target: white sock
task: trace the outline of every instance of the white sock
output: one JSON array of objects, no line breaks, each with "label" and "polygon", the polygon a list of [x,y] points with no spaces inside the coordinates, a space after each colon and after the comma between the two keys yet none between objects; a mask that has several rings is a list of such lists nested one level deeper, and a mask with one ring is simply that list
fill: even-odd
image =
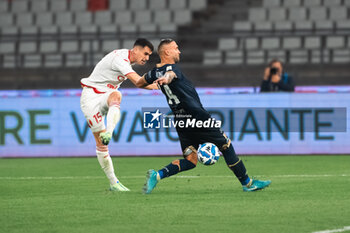
[{"label": "white sock", "polygon": [[[119,182],[114,172],[114,169],[113,164],[107,148],[107,151],[102,151],[96,150],[97,157],[102,169],[106,175],[109,180],[111,185],[115,185],[118,181]],[[103,146],[102,146],[97,149],[102,149]],[[106,145],[105,147],[108,148]]]},{"label": "white sock", "polygon": [[121,116],[120,107],[120,102],[111,102],[109,108],[107,115],[107,125],[106,129],[109,133],[113,134],[114,129],[119,121]]}]

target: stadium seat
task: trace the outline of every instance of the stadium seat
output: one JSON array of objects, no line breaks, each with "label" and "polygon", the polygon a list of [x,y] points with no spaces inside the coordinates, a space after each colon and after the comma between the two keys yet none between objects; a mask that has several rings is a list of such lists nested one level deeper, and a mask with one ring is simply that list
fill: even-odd
[{"label": "stadium seat", "polygon": [[291,31],[293,29],[293,25],[291,21],[278,21],[274,23],[274,29],[277,31]]},{"label": "stadium seat", "polygon": [[219,40],[219,44],[218,46],[219,50],[232,50],[237,48],[238,42],[237,44],[237,39],[235,38],[222,38],[220,39]]},{"label": "stadium seat", "polygon": [[268,19],[271,21],[282,21],[286,19],[286,8],[269,8],[268,11]]},{"label": "stadium seat", "polygon": [[95,25],[83,25],[79,27],[79,32],[83,34],[97,34],[98,30],[98,27]]},{"label": "stadium seat", "polygon": [[0,45],[0,54],[11,54],[15,53],[15,50],[16,46],[15,42],[1,42]]},{"label": "stadium seat", "polygon": [[294,27],[296,31],[297,30],[298,32],[298,30],[309,31],[313,30],[313,22],[309,21],[298,21],[294,23]]},{"label": "stadium seat", "polygon": [[204,9],[207,5],[207,0],[191,0],[187,3],[189,4],[188,8],[193,11],[194,9],[194,11]]},{"label": "stadium seat", "polygon": [[347,8],[341,7],[333,7],[329,8],[329,13],[330,11],[329,18],[331,20],[340,20],[347,19]]},{"label": "stadium seat", "polygon": [[141,10],[143,11],[135,11],[134,16],[134,23],[139,24],[146,23],[150,23],[152,20],[152,15],[151,11],[145,10]]},{"label": "stadium seat", "polygon": [[290,53],[290,58],[289,62],[292,64],[304,64],[308,62],[308,51],[304,50],[291,50]]},{"label": "stadium seat", "polygon": [[45,12],[43,13],[37,13],[36,18],[36,25],[39,26],[48,26],[53,25],[53,14],[50,12]]},{"label": "stadium seat", "polygon": [[311,50],[310,53],[310,60],[309,62],[313,64],[318,64],[322,62],[322,51],[318,50]]},{"label": "stadium seat", "polygon": [[294,22],[295,21],[301,21],[306,20],[306,9],[304,8],[297,7],[295,8],[289,8],[289,18],[288,18],[289,20]]},{"label": "stadium seat", "polygon": [[209,66],[218,65],[222,63],[222,55],[221,51],[204,51],[204,55],[203,64]]},{"label": "stadium seat", "polygon": [[124,41],[123,39],[122,48],[128,49],[131,49],[132,48],[135,41],[130,39],[125,39]]},{"label": "stadium seat", "polygon": [[314,23],[316,31],[317,30],[327,30],[332,31],[334,29],[334,25],[333,21],[325,20],[319,20]]},{"label": "stadium seat", "polygon": [[104,25],[108,25],[112,23],[112,13],[109,11],[96,11],[94,14],[94,24],[102,26]]},{"label": "stadium seat", "polygon": [[9,13],[1,13],[0,16],[0,27],[2,28],[10,26],[12,26],[14,22],[14,19],[13,14]]},{"label": "stadium seat", "polygon": [[309,9],[309,20],[317,21],[318,20],[323,20],[327,19],[327,12],[325,7],[313,7]]},{"label": "stadium seat", "polygon": [[1,29],[1,35],[6,36],[15,36],[19,34],[19,30],[18,27],[14,26],[10,26],[12,27],[5,27]]},{"label": "stadium seat", "polygon": [[301,6],[301,0],[286,0],[288,1],[283,1],[283,6],[288,8],[291,7],[297,7]]},{"label": "stadium seat", "polygon": [[59,32],[58,26],[54,25],[51,25],[47,26],[40,26],[39,29],[41,34],[51,35],[56,34],[60,33]]},{"label": "stadium seat", "polygon": [[282,50],[268,50],[267,53],[267,62],[268,62],[274,59],[277,59],[283,62],[287,61],[286,60],[286,51]]},{"label": "stadium seat", "polygon": [[124,25],[120,25],[119,29],[121,33],[131,33],[129,34],[136,33],[138,30],[138,28],[136,24],[122,24]]},{"label": "stadium seat", "polygon": [[20,13],[16,14],[16,25],[20,27],[33,25],[34,18],[32,13],[28,13],[28,12],[26,13]]},{"label": "stadium seat", "polygon": [[154,52],[157,52],[157,48],[160,42],[160,40],[158,39],[150,39],[150,41],[154,46]]},{"label": "stadium seat", "polygon": [[8,55],[3,55],[3,64],[2,64],[4,68],[15,68],[16,66],[16,60],[17,60],[15,55],[11,54],[6,54]]},{"label": "stadium seat", "polygon": [[266,9],[262,8],[250,8],[249,10],[248,17],[249,21],[254,22],[262,22],[266,20],[267,18],[267,16]]},{"label": "stadium seat", "polygon": [[67,5],[67,1],[59,1],[55,0],[51,0],[49,1],[50,11],[55,13],[58,12],[66,12],[68,8]]},{"label": "stadium seat", "polygon": [[238,31],[239,33],[239,31],[246,32],[252,31],[252,23],[251,23],[247,21],[238,21],[233,23],[233,29],[234,31]]},{"label": "stadium seat", "polygon": [[244,60],[243,59],[243,51],[241,50],[237,51],[227,51],[225,54],[225,64],[230,65],[239,65],[243,64]]},{"label": "stadium seat", "polygon": [[30,42],[23,41],[19,43],[19,50],[18,48],[19,53],[23,54],[28,53],[33,53],[37,52],[37,43],[35,42],[30,41]]},{"label": "stadium seat", "polygon": [[259,42],[258,38],[246,38],[244,42],[244,46],[246,50],[255,50],[259,48]]},{"label": "stadium seat", "polygon": [[276,37],[265,37],[267,38],[262,38],[261,44],[261,48],[264,49],[276,49],[280,48],[280,38]]},{"label": "stadium seat", "polygon": [[157,29],[157,25],[150,23],[146,23],[148,24],[139,24],[139,34],[140,32],[142,37],[142,33],[154,33],[152,34],[156,33]]},{"label": "stadium seat", "polygon": [[83,12],[87,10],[87,0],[73,0],[69,1],[70,3],[70,8],[69,6],[70,11],[77,12]]},{"label": "stadium seat", "polygon": [[109,33],[116,34],[118,31],[118,26],[114,24],[109,24],[111,25],[103,25],[99,27],[100,33],[102,34]]},{"label": "stadium seat", "polygon": [[143,10],[147,9],[147,5],[146,0],[129,0],[129,9],[132,10]]},{"label": "stadium seat", "polygon": [[304,0],[304,6],[311,7],[320,6],[321,4],[321,0]]},{"label": "stadium seat", "polygon": [[75,25],[79,26],[86,25],[91,25],[92,23],[92,13],[87,11],[83,12],[79,12],[75,13]]},{"label": "stadium seat", "polygon": [[74,53],[72,54],[66,54],[65,59],[65,66],[68,67],[79,67],[83,66],[84,62],[84,59],[83,54],[78,53]]},{"label": "stadium seat", "polygon": [[55,24],[58,26],[72,25],[73,23],[73,16],[72,12],[62,12],[60,13],[56,13],[55,15],[56,21],[55,19]]},{"label": "stadium seat", "polygon": [[30,35],[34,36],[34,35],[38,34],[39,30],[37,26],[24,26],[19,28],[20,34],[25,35]]},{"label": "stadium seat", "polygon": [[283,49],[287,50],[292,49],[300,49],[301,47],[301,38],[299,37],[284,37],[282,40],[282,42],[283,46],[282,44]]},{"label": "stadium seat", "polygon": [[160,11],[155,11],[154,14],[154,18],[153,22],[157,24],[170,23],[171,21],[171,12],[168,10],[164,10]]},{"label": "stadium seat", "polygon": [[269,8],[272,7],[279,7],[281,5],[281,1],[279,0],[263,0],[263,7]]},{"label": "stadium seat", "polygon": [[127,9],[127,0],[112,0],[114,1],[109,1],[109,10],[114,11],[122,11],[126,9]]},{"label": "stadium seat", "polygon": [[77,34],[78,30],[78,27],[75,25],[63,25],[59,27],[59,32],[62,34]]},{"label": "stadium seat", "polygon": [[43,12],[47,12],[48,10],[48,1],[46,0],[31,0],[30,2],[31,8],[31,12],[36,13]]},{"label": "stadium seat", "polygon": [[186,0],[169,0],[169,9],[171,10],[186,9],[187,5],[186,7]]},{"label": "stadium seat", "polygon": [[272,22],[266,21],[260,21],[258,22],[254,22],[254,30],[257,31],[272,31],[273,27],[273,26]]},{"label": "stadium seat", "polygon": [[336,21],[336,28],[340,30],[349,29],[350,29],[350,20],[348,19],[344,20],[340,20]]},{"label": "stadium seat", "polygon": [[326,6],[330,7],[333,6],[340,6],[341,4],[341,0],[323,0],[323,5]]},{"label": "stadium seat", "polygon": [[179,25],[180,24],[186,24],[191,22],[192,18],[191,11],[189,10],[176,10],[178,11],[174,11],[174,19],[173,21],[174,23]]},{"label": "stadium seat", "polygon": [[350,50],[338,49],[334,49],[336,50],[333,50],[332,58],[332,62],[335,63],[349,63],[350,61]]},{"label": "stadium seat", "polygon": [[164,33],[175,33],[177,29],[177,26],[173,23],[162,23],[164,24],[160,24],[159,27],[159,32]]},{"label": "stadium seat", "polygon": [[11,12],[16,13],[23,13],[28,12],[28,5],[29,5],[27,0],[17,0],[15,1],[11,1]]},{"label": "stadium seat", "polygon": [[328,37],[327,38],[326,43],[326,47],[329,48],[333,49],[336,48],[343,48],[345,45],[345,37],[343,36],[330,36]]},{"label": "stadium seat", "polygon": [[311,36],[309,37],[305,37],[304,40],[304,47],[307,49],[316,49],[321,47],[321,41],[320,37],[315,36]]},{"label": "stadium seat", "polygon": [[117,25],[127,24],[132,22],[132,16],[130,11],[125,11],[121,12],[116,12],[115,17],[115,23],[119,24]]},{"label": "stadium seat", "polygon": [[155,10],[155,12],[158,12],[158,10],[165,10],[166,6],[166,1],[162,0],[149,0],[149,9],[151,10]]},{"label": "stadium seat", "polygon": [[50,68],[61,67],[62,65],[62,54],[48,54],[44,55],[43,63],[44,67]]},{"label": "stadium seat", "polygon": [[112,51],[120,48],[121,47],[120,45],[120,41],[118,40],[105,40],[103,41],[102,42],[102,52],[104,53],[108,53]]},{"label": "stadium seat", "polygon": [[39,47],[39,52],[42,53],[56,53],[58,50],[58,45],[57,41],[41,41]]},{"label": "stadium seat", "polygon": [[87,53],[94,52],[92,53],[98,52],[100,51],[99,44],[99,40],[85,40],[81,42],[81,46],[80,51],[86,53]]},{"label": "stadium seat", "polygon": [[9,6],[8,1],[0,1],[0,13],[3,13],[8,12]]},{"label": "stadium seat", "polygon": [[253,51],[247,51],[246,63],[250,65],[255,65],[264,64],[266,63],[265,58],[265,54],[263,50],[259,50],[255,51],[251,50]]},{"label": "stadium seat", "polygon": [[26,54],[28,55],[24,55],[23,63],[23,67],[28,68],[35,68],[40,67],[42,63],[41,60],[41,55],[37,54]]},{"label": "stadium seat", "polygon": [[78,41],[62,41],[60,47],[60,52],[65,53],[71,53],[78,52]]}]

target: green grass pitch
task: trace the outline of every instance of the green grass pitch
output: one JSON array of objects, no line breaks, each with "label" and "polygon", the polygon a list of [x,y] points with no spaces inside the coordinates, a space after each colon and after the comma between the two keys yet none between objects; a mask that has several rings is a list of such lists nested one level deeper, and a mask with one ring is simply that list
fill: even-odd
[{"label": "green grass pitch", "polygon": [[144,196],[141,192],[147,170],[151,168],[158,169],[167,164],[173,159],[168,157],[156,158],[125,158],[113,157],[118,177],[132,191],[125,193],[112,193],[107,191],[108,182],[99,166],[96,158],[54,158],[32,159],[0,159],[0,232],[36,232],[65,232],[88,232],[174,232],[178,233],[185,232],[242,232],[246,233],[277,232],[309,233],[323,230],[340,229],[350,225],[350,156],[242,156],[250,176],[262,179],[272,179],[272,185],[265,190],[249,193],[243,192],[239,183],[225,164],[223,159],[213,166],[206,167],[200,164],[194,169],[160,181],[152,194]]}]

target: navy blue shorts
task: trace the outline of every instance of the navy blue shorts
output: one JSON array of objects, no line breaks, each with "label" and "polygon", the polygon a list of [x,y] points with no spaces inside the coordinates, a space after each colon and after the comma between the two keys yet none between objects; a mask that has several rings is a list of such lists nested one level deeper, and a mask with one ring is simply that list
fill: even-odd
[{"label": "navy blue shorts", "polygon": [[220,149],[226,144],[230,141],[229,140],[226,136],[223,131],[217,128],[195,129],[181,129],[177,128],[177,131],[181,145],[182,151],[184,151],[187,147],[192,146],[196,149],[198,149],[199,145],[205,143],[205,142],[209,142],[214,144]]}]

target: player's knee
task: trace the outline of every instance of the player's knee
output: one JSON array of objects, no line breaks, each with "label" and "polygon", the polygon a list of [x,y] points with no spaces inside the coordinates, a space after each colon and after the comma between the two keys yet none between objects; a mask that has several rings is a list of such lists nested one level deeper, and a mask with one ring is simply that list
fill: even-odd
[{"label": "player's knee", "polygon": [[192,146],[190,146],[186,148],[183,153],[184,154],[184,158],[189,161],[195,166],[196,166],[198,161],[197,154],[197,150]]},{"label": "player's knee", "polygon": [[111,104],[116,102],[119,103],[121,102],[122,98],[122,94],[118,91],[114,91],[109,95],[108,100],[108,105],[112,105]]},{"label": "player's knee", "polygon": [[228,150],[231,145],[231,140],[229,139],[227,139],[227,143],[223,145],[219,148],[220,151],[224,153],[226,150],[227,152],[227,148]]}]

